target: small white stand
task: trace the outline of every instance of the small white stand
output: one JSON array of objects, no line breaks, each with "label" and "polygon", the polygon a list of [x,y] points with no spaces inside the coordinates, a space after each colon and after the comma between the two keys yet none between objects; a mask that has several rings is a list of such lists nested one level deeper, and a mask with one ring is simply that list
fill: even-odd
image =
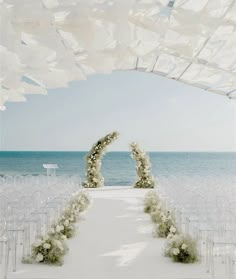
[{"label": "small white stand", "polygon": [[54,180],[53,178],[57,177],[56,176],[56,170],[58,169],[58,165],[56,164],[43,164],[43,168],[46,169],[47,174],[47,178],[48,184],[49,186],[49,179],[52,183],[51,179],[52,180]]},{"label": "small white stand", "polygon": [[56,174],[56,169],[58,169],[58,165],[56,164],[43,164],[43,166],[46,170],[47,172],[47,176],[55,176]]}]

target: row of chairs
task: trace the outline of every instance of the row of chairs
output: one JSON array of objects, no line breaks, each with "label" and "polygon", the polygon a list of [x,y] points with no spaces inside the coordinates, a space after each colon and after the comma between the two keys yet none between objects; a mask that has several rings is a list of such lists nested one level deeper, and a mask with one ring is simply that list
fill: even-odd
[{"label": "row of chairs", "polygon": [[166,207],[171,208],[175,215],[177,226],[186,234],[197,240],[199,257],[206,263],[206,270],[210,275],[212,279],[217,278],[216,270],[217,270],[215,262],[217,262],[217,267],[224,263],[223,267],[225,270],[225,278],[230,279],[235,279],[236,240],[236,176],[229,179],[222,177],[222,182],[218,177],[215,181],[213,177],[195,177],[195,179],[187,177],[182,177],[181,181],[176,181],[176,178],[171,176],[167,178],[162,178],[157,187],[158,194],[164,202]]},{"label": "row of chairs", "polygon": [[30,255],[32,245],[37,239],[41,235],[47,232],[51,224],[60,214],[66,203],[70,198],[73,192],[80,190],[81,185],[79,176],[54,176],[50,177],[46,176],[30,176],[32,175],[22,176],[5,176],[0,178],[0,260],[1,270],[4,270],[3,278],[6,279],[7,277],[10,255],[12,260],[12,270],[16,272],[17,262],[18,259],[23,259]]}]

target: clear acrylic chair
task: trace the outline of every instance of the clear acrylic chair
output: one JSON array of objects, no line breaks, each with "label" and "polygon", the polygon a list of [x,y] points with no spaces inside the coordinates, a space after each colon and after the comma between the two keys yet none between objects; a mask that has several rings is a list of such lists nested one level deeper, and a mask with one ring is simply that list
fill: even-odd
[{"label": "clear acrylic chair", "polygon": [[3,265],[3,257],[4,259],[4,268],[1,268],[2,271],[3,269],[3,279],[7,279],[8,270],[9,258],[9,243],[6,228],[6,221],[4,217],[2,216],[0,216],[0,265]]}]

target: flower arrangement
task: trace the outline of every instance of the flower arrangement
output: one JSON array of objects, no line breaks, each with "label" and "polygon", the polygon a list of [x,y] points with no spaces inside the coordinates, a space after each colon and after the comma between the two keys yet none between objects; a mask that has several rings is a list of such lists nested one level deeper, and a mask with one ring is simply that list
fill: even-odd
[{"label": "flower arrangement", "polygon": [[132,143],[130,144],[131,150],[131,157],[136,161],[137,165],[136,169],[137,175],[137,180],[134,187],[139,188],[154,188],[155,182],[154,178],[153,177],[150,173],[150,164],[149,159],[146,153],[140,149],[137,143]]},{"label": "flower arrangement", "polygon": [[154,231],[154,235],[160,237],[167,237],[169,233],[175,234],[177,231],[175,224],[174,218],[170,212],[162,205],[160,200],[155,190],[152,191],[149,191],[146,195],[144,199],[144,212],[149,213],[153,222],[155,223]]},{"label": "flower arrangement", "polygon": [[104,182],[104,180],[100,173],[101,163],[101,159],[105,152],[106,147],[110,144],[115,140],[116,140],[118,136],[118,132],[112,132],[99,140],[93,145],[86,158],[86,181],[81,185],[86,188],[95,188],[103,186]]},{"label": "flower arrangement", "polygon": [[61,216],[56,223],[53,224],[50,231],[51,234],[55,234],[56,238],[61,239],[72,238],[75,234],[76,231],[74,223],[79,220],[78,219],[79,213],[82,212],[87,209],[88,205],[89,205],[90,201],[89,195],[85,192],[81,192],[74,193],[68,205],[63,211]]},{"label": "flower arrangement", "polygon": [[66,246],[64,241],[60,241],[59,239],[55,239],[52,235],[46,235],[40,239],[37,243],[33,244],[32,249],[32,257],[35,261],[39,263],[52,264],[61,265],[63,262],[63,257],[67,251],[67,246]]},{"label": "flower arrangement", "polygon": [[144,212],[147,213],[151,214],[154,211],[158,208],[160,202],[158,197],[155,191],[153,190],[154,191],[150,191],[145,195],[144,202]]},{"label": "flower arrangement", "polygon": [[160,223],[161,221],[161,217],[162,209],[160,204],[159,203],[156,207],[152,208],[152,209],[150,213],[151,218],[154,223]]},{"label": "flower arrangement", "polygon": [[169,233],[167,243],[165,249],[165,255],[173,259],[173,261],[177,262],[186,263],[192,263],[196,261],[197,259],[197,255],[196,242],[188,236],[185,236],[181,234],[174,234],[176,235],[170,234]]},{"label": "flower arrangement", "polygon": [[153,222],[155,223],[154,231],[154,235],[159,237],[163,237],[165,238],[167,237],[169,233],[171,233],[175,234],[177,231],[174,220],[174,218],[169,211],[164,208],[159,199],[158,196],[155,191],[149,191],[146,195],[144,201],[144,212],[149,213]]},{"label": "flower arrangement", "polygon": [[57,264],[61,265],[63,262],[63,257],[68,250],[68,249],[65,243],[65,240],[74,236],[76,232],[75,222],[78,220],[79,213],[85,210],[88,206],[90,202],[90,199],[87,193],[83,191],[84,192],[78,192],[74,194],[63,211],[61,216],[56,222],[51,225],[51,227],[46,235],[41,237],[39,241],[32,246],[32,254],[30,258],[22,260],[23,262],[28,263],[36,262],[40,263],[51,264]]},{"label": "flower arrangement", "polygon": [[49,234],[53,236],[55,236],[53,237],[60,240],[64,240],[68,238],[72,238],[75,234],[75,227],[72,220],[71,222],[70,218],[68,218],[68,219],[63,215],[56,223],[52,225],[50,231],[49,229]]},{"label": "flower arrangement", "polygon": [[162,212],[161,212],[159,221],[156,225],[154,229],[154,234],[159,237],[166,238],[170,233],[172,234],[176,234],[177,232],[177,231],[173,218],[169,212],[166,214]]},{"label": "flower arrangement", "polygon": [[88,207],[90,203],[90,198],[87,192],[83,191],[82,192],[76,193],[73,197],[71,202],[73,203],[74,208],[75,208],[81,212],[85,211]]},{"label": "flower arrangement", "polygon": [[144,199],[144,211],[150,214],[151,218],[155,225],[154,228],[154,235],[160,237],[167,238],[167,243],[165,249],[165,256],[172,258],[175,262],[188,263],[194,263],[197,259],[197,243],[191,237],[180,234],[180,233],[176,225],[175,219],[171,212],[164,207],[161,202],[156,192],[154,191],[149,191],[146,195]]}]

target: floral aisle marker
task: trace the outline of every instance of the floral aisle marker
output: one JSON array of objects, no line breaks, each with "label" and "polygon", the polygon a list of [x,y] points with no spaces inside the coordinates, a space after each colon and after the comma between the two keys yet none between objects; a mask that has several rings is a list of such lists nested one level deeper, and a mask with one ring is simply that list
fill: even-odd
[{"label": "floral aisle marker", "polygon": [[38,242],[33,245],[32,250],[32,258],[27,262],[33,262],[49,264],[56,265],[62,265],[63,263],[63,258],[67,251],[68,251],[68,247],[66,245],[64,241],[58,239],[52,235],[45,235],[45,236],[41,238]]},{"label": "floral aisle marker", "polygon": [[165,238],[167,238],[164,254],[169,257],[175,262],[188,263],[192,263],[197,261],[197,245],[196,241],[191,238],[190,236],[181,234],[176,225],[175,219],[173,214],[162,204],[160,199],[157,194],[153,189],[147,193],[144,199],[144,212],[150,214],[151,218],[155,225],[154,228],[154,236]]},{"label": "floral aisle marker", "polygon": [[[159,237],[166,238],[170,233],[172,234],[176,234],[177,232],[176,226],[174,220],[174,218],[168,213],[162,212],[160,216],[160,220],[156,225],[154,229],[154,235]],[[153,218],[152,219],[153,221]]]},{"label": "floral aisle marker", "polygon": [[62,212],[60,217],[54,222],[46,235],[40,237],[39,241],[32,245],[32,253],[31,257],[23,260],[24,263],[31,263],[35,262],[40,263],[58,265],[62,265],[64,256],[68,250],[65,240],[70,238],[75,235],[76,231],[75,223],[78,221],[79,213],[87,209],[90,203],[90,199],[88,195],[85,191],[73,193],[72,197]]},{"label": "floral aisle marker", "polygon": [[165,238],[169,235],[169,233],[175,234],[177,231],[175,223],[174,218],[170,212],[162,205],[157,193],[153,190],[147,193],[144,199],[144,212],[150,214],[151,218],[155,225],[154,230],[154,236]]},{"label": "floral aisle marker", "polygon": [[155,184],[155,181],[153,176],[151,175],[150,170],[150,165],[149,158],[145,152],[140,149],[137,143],[132,143],[130,144],[131,150],[131,157],[136,161],[137,165],[136,169],[137,175],[137,180],[135,183],[134,187],[137,188],[154,188]]},{"label": "floral aisle marker", "polygon": [[169,233],[165,249],[165,256],[167,256],[173,259],[173,261],[177,262],[186,263],[193,263],[198,260],[197,259],[197,253],[196,242],[191,238],[182,234],[174,234],[176,235],[170,234]]},{"label": "floral aisle marker", "polygon": [[158,196],[157,196],[155,191],[154,190],[150,190],[150,192],[149,190],[145,196],[144,201],[144,212],[146,213],[150,213],[157,209],[159,202]]},{"label": "floral aisle marker", "polygon": [[78,193],[74,193],[69,203],[65,208],[62,213],[61,217],[51,226],[50,233],[56,235],[57,233],[57,238],[60,239],[65,240],[63,239],[71,238],[75,235],[76,231],[75,224],[78,220],[79,216],[79,212],[80,213],[87,209],[88,205],[90,204],[90,200],[88,194],[84,192],[80,192]]},{"label": "floral aisle marker", "polygon": [[99,140],[93,145],[86,158],[86,181],[81,185],[86,188],[95,188],[100,187],[104,185],[104,180],[100,173],[102,155],[103,156],[104,154],[107,146],[112,143],[112,142],[118,138],[118,133],[115,131],[107,135]]}]

